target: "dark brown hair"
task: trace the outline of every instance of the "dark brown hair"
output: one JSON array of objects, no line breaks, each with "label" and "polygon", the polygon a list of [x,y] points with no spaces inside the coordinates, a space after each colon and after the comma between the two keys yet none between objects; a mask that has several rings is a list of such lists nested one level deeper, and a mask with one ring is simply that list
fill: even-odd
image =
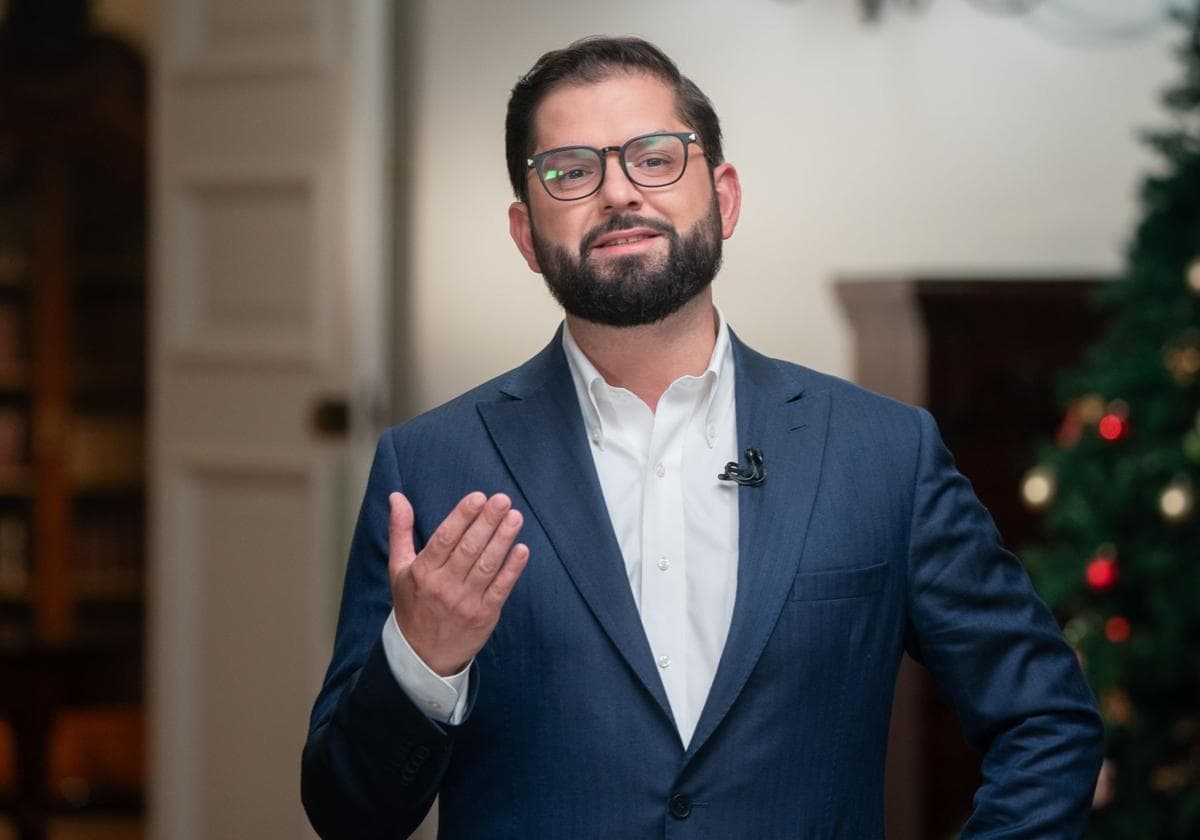
[{"label": "dark brown hair", "polygon": [[640,38],[593,36],[576,41],[567,47],[545,53],[513,88],[508,105],[505,129],[506,156],[509,175],[515,195],[521,201],[527,201],[527,160],[534,151],[533,121],[538,105],[556,86],[574,83],[591,84],[603,81],[618,73],[645,73],[659,79],[673,90],[677,116],[692,130],[696,132],[710,169],[723,161],[719,120],[709,99],[691,80],[681,74],[673,61],[654,45]]}]

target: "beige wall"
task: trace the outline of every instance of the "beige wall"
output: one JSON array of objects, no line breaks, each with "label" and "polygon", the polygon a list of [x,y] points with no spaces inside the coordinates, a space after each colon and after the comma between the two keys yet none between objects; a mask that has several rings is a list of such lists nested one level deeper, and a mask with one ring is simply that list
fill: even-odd
[{"label": "beige wall", "polygon": [[848,0],[624,0],[568,4],[558,0],[416,0],[405,45],[415,72],[409,128],[415,178],[404,190],[410,249],[400,268],[412,285],[407,323],[415,360],[400,376],[413,408],[427,408],[517,363],[543,345],[559,318],[538,277],[527,270],[507,236],[505,209],[510,199],[504,171],[502,125],[509,87],[541,51],[594,32],[641,34],[661,45],[713,99],[724,122],[727,157],[739,165],[745,193],[742,218],[716,285],[716,296],[739,334],[766,351],[844,376],[851,371],[849,337],[829,284],[835,275],[913,268],[1022,272],[1115,269],[1136,214],[1136,176],[1151,160],[1135,139],[1135,129],[1159,120],[1158,89],[1173,76],[1169,28],[1130,46],[1088,51],[1049,42],[1020,22],[984,15],[965,0],[936,0],[924,15],[891,14],[882,26],[864,27]]},{"label": "beige wall", "polygon": [[146,51],[151,51],[157,20],[158,10],[156,0],[94,0],[93,7],[97,28],[122,36]]}]

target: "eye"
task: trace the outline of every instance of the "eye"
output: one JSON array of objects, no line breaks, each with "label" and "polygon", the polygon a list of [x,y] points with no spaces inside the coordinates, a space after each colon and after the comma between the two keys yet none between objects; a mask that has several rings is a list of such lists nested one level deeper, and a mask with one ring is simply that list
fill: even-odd
[{"label": "eye", "polygon": [[652,135],[635,142],[628,148],[625,155],[626,165],[632,173],[637,173],[639,177],[654,179],[674,177],[681,165],[684,149],[678,139],[671,135]]},{"label": "eye", "polygon": [[669,166],[678,158],[671,149],[660,147],[652,149],[639,149],[626,156],[631,165],[641,168],[646,167],[652,168],[658,166]]},{"label": "eye", "polygon": [[553,170],[547,173],[547,178],[550,179],[556,178],[567,181],[584,179],[592,176],[593,171],[577,166],[573,168],[564,170]]},{"label": "eye", "polygon": [[593,182],[598,177],[599,163],[594,153],[584,149],[570,149],[558,152],[548,157],[542,162],[541,175],[545,184],[557,191],[564,191],[578,188]]},{"label": "eye", "polygon": [[648,155],[636,161],[635,165],[639,168],[646,169],[650,169],[667,166],[670,166],[672,162],[668,157],[659,154],[657,155]]}]

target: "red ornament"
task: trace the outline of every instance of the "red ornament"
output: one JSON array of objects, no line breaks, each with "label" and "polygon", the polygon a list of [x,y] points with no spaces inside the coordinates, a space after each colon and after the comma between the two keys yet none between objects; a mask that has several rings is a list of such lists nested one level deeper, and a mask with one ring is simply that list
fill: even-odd
[{"label": "red ornament", "polygon": [[1087,565],[1085,575],[1087,583],[1092,590],[1099,591],[1104,591],[1114,586],[1118,578],[1118,569],[1115,556],[1101,554],[1092,559]]},{"label": "red ornament", "polygon": [[1131,634],[1131,626],[1129,620],[1122,616],[1115,616],[1108,619],[1105,625],[1105,633],[1108,640],[1113,643],[1117,644],[1122,643],[1128,640]]},{"label": "red ornament", "polygon": [[1098,432],[1103,439],[1110,442],[1114,442],[1126,436],[1128,429],[1128,423],[1126,419],[1117,413],[1110,412],[1105,414],[1100,420],[1098,424]]}]

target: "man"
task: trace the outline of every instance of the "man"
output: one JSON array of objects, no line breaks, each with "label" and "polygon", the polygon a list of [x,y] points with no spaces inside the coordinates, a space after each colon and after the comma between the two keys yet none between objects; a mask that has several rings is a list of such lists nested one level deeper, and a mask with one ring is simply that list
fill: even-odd
[{"label": "man", "polygon": [[333,661],[314,709],[303,761],[303,797],[311,820],[323,837],[401,837],[414,830],[440,792],[440,836],[452,838],[877,838],[883,835],[883,765],[894,682],[903,650],[925,663],[983,758],[984,778],[963,838],[1078,837],[1101,758],[1100,724],[1074,656],[948,455],[928,414],[803,368],[761,356],[737,340],[713,305],[710,286],[742,201],[736,169],[723,160],[719,122],[707,99],[659,50],[638,39],[588,39],[544,56],[513,90],[507,121],[507,157],[517,201],[508,209],[512,239],[567,312],[563,327],[542,352],[523,366],[383,435],[350,554]]}]

